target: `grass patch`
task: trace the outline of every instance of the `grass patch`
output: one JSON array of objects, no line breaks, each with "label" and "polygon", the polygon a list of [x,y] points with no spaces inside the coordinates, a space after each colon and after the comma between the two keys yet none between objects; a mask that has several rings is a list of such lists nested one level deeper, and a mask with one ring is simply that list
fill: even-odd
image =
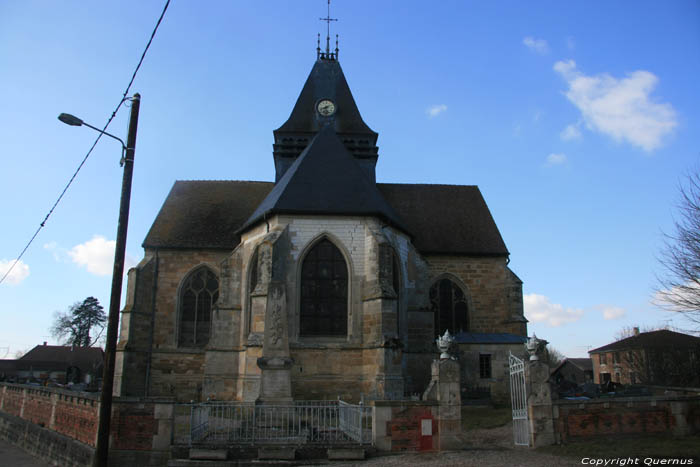
[{"label": "grass patch", "polygon": [[658,458],[682,458],[698,460],[700,455],[700,436],[695,436],[680,438],[675,438],[668,435],[653,436],[647,435],[633,438],[611,439],[607,438],[585,441],[579,441],[568,444],[540,447],[537,451],[565,457],[581,458],[585,457],[606,458],[630,457],[637,458],[651,457]]},{"label": "grass patch", "polygon": [[462,416],[462,430],[465,431],[477,429],[486,429],[504,426],[512,420],[512,410],[508,407],[504,408],[476,407],[462,407],[461,418]]}]

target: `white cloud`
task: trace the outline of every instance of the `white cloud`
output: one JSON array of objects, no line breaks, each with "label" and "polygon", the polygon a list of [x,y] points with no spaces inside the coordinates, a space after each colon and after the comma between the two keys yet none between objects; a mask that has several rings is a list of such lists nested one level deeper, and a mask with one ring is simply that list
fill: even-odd
[{"label": "white cloud", "polygon": [[580,130],[577,124],[569,124],[560,134],[560,138],[565,141],[568,141],[581,139],[582,135]]},{"label": "white cloud", "polygon": [[43,248],[51,253],[55,261],[59,262],[63,262],[67,261],[66,254],[67,256],[67,251],[63,248],[59,247],[56,241],[51,241],[43,245]]},{"label": "white cloud", "polygon": [[543,39],[536,39],[530,36],[528,36],[523,39],[523,44],[531,50],[539,54],[543,55],[549,53],[549,47],[547,41]]},{"label": "white cloud", "polygon": [[623,308],[614,306],[602,305],[598,308],[602,311],[604,320],[613,320],[623,318],[626,314],[626,310]]},{"label": "white cloud", "polygon": [[447,105],[443,104],[437,104],[439,105],[434,105],[425,110],[427,114],[430,118],[433,118],[446,111],[447,109]]},{"label": "white cloud", "polygon": [[547,156],[547,160],[546,165],[547,166],[561,165],[567,162],[567,157],[565,154],[559,153],[552,153]]},{"label": "white cloud", "polygon": [[553,327],[557,327],[577,321],[583,316],[584,312],[582,309],[565,308],[560,304],[551,303],[548,297],[537,294],[526,294],[524,297],[524,308],[527,319],[532,322],[544,322]]},{"label": "white cloud", "polygon": [[[2,283],[4,284],[17,285],[29,276],[30,272],[30,267],[21,260],[17,261],[17,264],[12,268],[12,266],[15,262],[15,260],[0,260],[0,278],[5,278]],[[12,270],[8,273],[11,267]],[[7,277],[4,276],[7,274]]]},{"label": "white cloud", "polygon": [[641,70],[628,73],[626,77],[618,79],[606,73],[588,76],[578,70],[574,60],[555,62],[554,69],[567,81],[569,88],[564,95],[579,109],[587,127],[607,135],[618,141],[626,141],[647,151],[651,151],[661,146],[663,138],[670,133],[677,124],[675,111],[670,104],[652,100],[650,95],[658,82],[658,78],[650,72]]},{"label": "white cloud", "polygon": [[91,273],[100,276],[106,276],[112,273],[115,247],[116,242],[112,240],[106,240],[104,236],[95,235],[92,239],[84,243],[75,246],[67,252],[73,262],[85,268]]}]

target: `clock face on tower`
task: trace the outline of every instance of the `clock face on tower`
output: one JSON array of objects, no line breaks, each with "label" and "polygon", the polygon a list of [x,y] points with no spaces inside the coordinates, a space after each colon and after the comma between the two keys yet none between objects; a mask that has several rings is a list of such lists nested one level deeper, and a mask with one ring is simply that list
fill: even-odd
[{"label": "clock face on tower", "polygon": [[334,102],[329,99],[323,99],[318,102],[317,106],[317,110],[320,115],[326,117],[333,115],[335,113],[336,109]]}]

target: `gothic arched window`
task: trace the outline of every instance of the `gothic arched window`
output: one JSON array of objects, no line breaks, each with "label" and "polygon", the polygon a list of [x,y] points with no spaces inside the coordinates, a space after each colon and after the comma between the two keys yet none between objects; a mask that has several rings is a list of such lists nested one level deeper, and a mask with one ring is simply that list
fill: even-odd
[{"label": "gothic arched window", "polygon": [[204,347],[208,342],[210,334],[211,314],[213,308],[218,299],[219,291],[219,281],[215,274],[207,267],[200,267],[189,274],[183,282],[180,291],[180,320],[178,345],[182,347]]},{"label": "gothic arched window", "polygon": [[315,245],[304,258],[301,270],[300,332],[300,336],[346,336],[347,330],[348,271],[346,262],[341,252],[332,242],[324,238]]},{"label": "gothic arched window", "polygon": [[452,335],[464,331],[468,331],[468,312],[467,299],[461,288],[454,282],[447,278],[443,278],[435,283],[430,289],[429,296],[431,304],[431,309],[434,314],[434,323],[435,337],[443,335],[447,329]]}]

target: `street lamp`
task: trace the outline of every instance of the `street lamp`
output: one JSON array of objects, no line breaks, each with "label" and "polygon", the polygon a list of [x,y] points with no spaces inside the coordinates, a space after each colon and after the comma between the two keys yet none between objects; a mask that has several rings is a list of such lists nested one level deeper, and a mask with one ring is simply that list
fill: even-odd
[{"label": "street lamp", "polygon": [[133,170],[135,148],[140,102],[140,96],[137,92],[131,99],[132,103],[128,133],[127,144],[117,137],[84,122],[80,119],[72,115],[63,113],[58,116],[59,120],[71,126],[86,126],[100,133],[118,140],[122,146],[122,156],[121,163],[124,167],[113,271],[104,361],[103,380],[100,401],[100,408],[96,450],[93,463],[96,467],[106,467],[108,458],[110,425],[114,378],[115,356],[118,333],[118,328],[126,242]]},{"label": "street lamp", "polygon": [[[64,123],[71,126],[85,126],[90,128],[106,136],[108,136],[120,142],[122,146],[122,157],[120,161],[120,165],[123,166],[125,159],[127,148],[123,140],[116,136],[102,130],[85,122],[81,119],[77,117],[70,114],[65,113],[61,113],[58,117],[59,120]],[[133,97],[136,98],[136,95]]]}]

